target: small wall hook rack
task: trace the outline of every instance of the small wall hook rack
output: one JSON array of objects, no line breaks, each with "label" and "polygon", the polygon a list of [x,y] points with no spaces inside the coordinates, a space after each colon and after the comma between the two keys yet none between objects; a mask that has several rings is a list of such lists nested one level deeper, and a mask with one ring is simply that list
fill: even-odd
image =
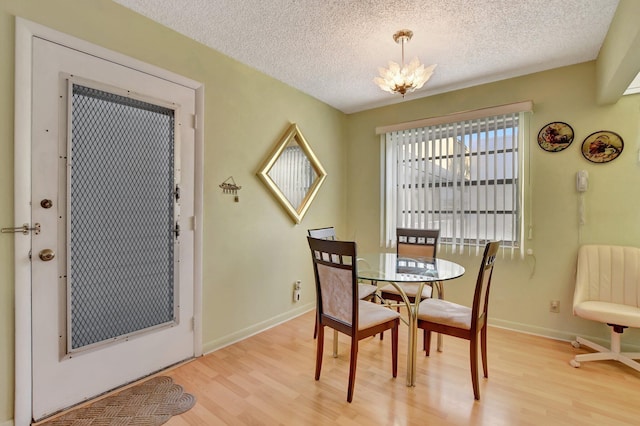
[{"label": "small wall hook rack", "polygon": [[238,192],[242,187],[236,184],[232,176],[228,178],[219,185],[219,186],[225,194],[230,194],[235,196],[234,200],[235,202],[239,202],[239,197],[237,194]]}]

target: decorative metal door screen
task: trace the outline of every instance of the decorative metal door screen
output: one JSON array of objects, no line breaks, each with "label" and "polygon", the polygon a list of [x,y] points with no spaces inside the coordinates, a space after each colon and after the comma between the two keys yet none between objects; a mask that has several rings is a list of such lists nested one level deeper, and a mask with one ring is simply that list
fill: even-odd
[{"label": "decorative metal door screen", "polygon": [[98,345],[119,340],[138,333],[177,323],[178,247],[177,202],[175,109],[171,106],[115,93],[75,82],[70,79],[68,97],[70,101],[67,152],[67,353],[72,353]]}]

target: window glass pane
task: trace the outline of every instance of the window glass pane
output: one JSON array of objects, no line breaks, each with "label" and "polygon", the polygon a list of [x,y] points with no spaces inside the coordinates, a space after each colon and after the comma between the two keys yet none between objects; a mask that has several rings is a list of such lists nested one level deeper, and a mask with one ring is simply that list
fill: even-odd
[{"label": "window glass pane", "polygon": [[505,240],[502,245],[518,245],[520,216],[518,209],[519,179],[518,136],[519,114],[513,114],[397,132],[394,138],[386,139],[396,144],[398,162],[392,164],[395,168],[387,177],[386,185],[395,185],[395,200],[386,200],[397,205],[397,217],[390,220],[400,226],[440,229],[441,241],[456,244],[477,244],[489,239]]}]

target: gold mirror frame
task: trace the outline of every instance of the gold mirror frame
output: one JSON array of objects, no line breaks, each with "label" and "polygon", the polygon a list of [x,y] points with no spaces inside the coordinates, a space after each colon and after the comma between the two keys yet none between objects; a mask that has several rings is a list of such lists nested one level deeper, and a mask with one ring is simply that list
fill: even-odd
[{"label": "gold mirror frame", "polygon": [[[267,158],[261,167],[257,174],[280,203],[298,225],[302,220],[327,175],[324,169],[300,131],[296,124],[293,122],[280,139],[272,152]],[[286,147],[295,146],[299,146],[310,164],[316,176],[299,205],[294,206],[291,201],[293,197],[287,196],[270,175],[268,174],[281,157]]]}]

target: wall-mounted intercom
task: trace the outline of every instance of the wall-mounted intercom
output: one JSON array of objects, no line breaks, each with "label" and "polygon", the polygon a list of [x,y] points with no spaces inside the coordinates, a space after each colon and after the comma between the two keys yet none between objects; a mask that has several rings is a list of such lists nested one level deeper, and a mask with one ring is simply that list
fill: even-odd
[{"label": "wall-mounted intercom", "polygon": [[581,170],[576,173],[576,189],[580,195],[579,196],[578,212],[579,224],[581,226],[586,224],[585,199],[585,193],[588,189],[588,172],[585,170]]},{"label": "wall-mounted intercom", "polygon": [[588,172],[585,170],[581,170],[577,172],[576,177],[576,190],[579,192],[583,192],[587,191],[588,187]]}]

